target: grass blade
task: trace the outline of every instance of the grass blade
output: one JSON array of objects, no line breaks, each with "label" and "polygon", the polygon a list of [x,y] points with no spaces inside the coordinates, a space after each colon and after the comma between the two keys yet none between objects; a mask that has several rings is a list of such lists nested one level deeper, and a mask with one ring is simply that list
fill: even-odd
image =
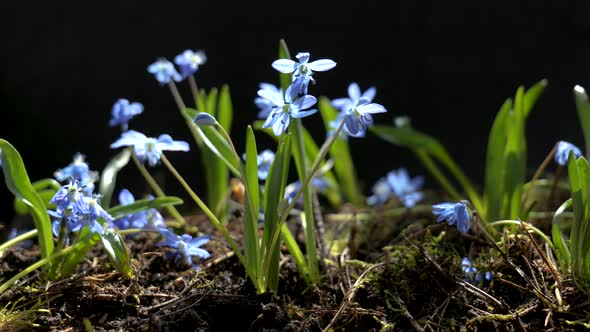
[{"label": "grass blade", "polygon": [[585,142],[586,158],[590,158],[590,103],[587,95],[583,87],[577,85],[574,89],[574,94],[578,117],[581,125],[584,138]]},{"label": "grass blade", "polygon": [[257,159],[257,150],[255,138],[252,128],[249,125],[247,130],[246,149],[245,176],[244,182],[245,188],[245,196],[249,200],[249,204],[244,204],[244,243],[245,257],[247,262],[248,268],[256,272],[257,277],[260,278],[261,253],[259,249],[258,224],[259,198],[258,166]]}]

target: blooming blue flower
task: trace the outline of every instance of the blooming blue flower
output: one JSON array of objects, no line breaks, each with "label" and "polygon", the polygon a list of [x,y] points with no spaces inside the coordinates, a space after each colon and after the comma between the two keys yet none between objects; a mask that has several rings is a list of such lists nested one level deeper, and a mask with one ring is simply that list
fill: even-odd
[{"label": "blooming blue flower", "polygon": [[257,157],[258,175],[258,176],[260,180],[266,180],[275,156],[274,152],[268,149],[267,149],[261,152]]},{"label": "blooming blue flower", "polygon": [[94,189],[94,184],[98,179],[98,172],[94,171],[90,171],[88,164],[85,161],[85,156],[79,153],[76,153],[73,158],[73,162],[67,166],[54,172],[54,177],[60,182],[73,178],[79,181],[79,185],[83,188],[84,192],[88,194],[92,193]]},{"label": "blooming blue flower", "polygon": [[314,71],[326,71],[333,68],[337,65],[333,60],[327,59],[320,59],[309,63],[310,53],[306,52],[301,52],[296,55],[298,62],[288,59],[280,59],[273,62],[272,67],[282,73],[293,73],[292,78],[292,83],[296,92],[305,95],[307,94],[308,85],[310,81],[315,84],[313,76]]},{"label": "blooming blue flower", "polygon": [[200,50],[195,52],[189,49],[183,52],[175,57],[174,61],[178,66],[183,79],[197,72],[199,66],[206,62],[207,58],[204,52]]},{"label": "blooming blue flower", "polygon": [[107,223],[104,225],[108,228],[112,228],[113,217],[101,207],[99,203],[100,195],[95,194],[89,197],[83,197],[83,203],[82,208],[78,211],[78,218],[69,227],[72,232],[80,231],[84,226],[88,226],[92,232],[96,232],[102,234],[104,231],[103,225],[99,221],[99,217],[105,219]]},{"label": "blooming blue flower", "polygon": [[126,99],[121,98],[116,101],[112,107],[112,117],[108,125],[112,127],[120,125],[123,131],[127,131],[128,127],[128,122],[135,116],[142,113],[145,107],[140,103],[136,102],[131,103]]},{"label": "blooming blue flower", "polygon": [[143,163],[147,160],[149,165],[153,166],[157,165],[161,157],[163,151],[167,150],[170,151],[189,151],[189,143],[182,141],[174,141],[169,135],[165,134],[160,135],[157,139],[155,138],[148,137],[141,133],[133,130],[128,131],[123,133],[120,139],[110,145],[111,148],[118,148],[124,146],[133,146],[136,155]]},{"label": "blooming blue flower", "polygon": [[259,112],[257,115],[257,119],[266,119],[275,105],[273,101],[276,100],[283,100],[283,91],[274,85],[267,83],[259,83],[260,90],[266,90],[265,95],[269,96],[267,100],[267,98],[258,97],[254,99],[255,105],[259,108]]},{"label": "blooming blue flower", "polygon": [[[364,137],[368,125],[372,125],[373,121],[371,114],[383,113],[387,111],[382,105],[375,103],[371,103],[377,91],[373,88],[368,89],[365,93],[361,94],[359,86],[355,83],[350,83],[348,90],[349,98],[341,98],[333,100],[333,105],[344,113],[345,121],[344,131],[351,136],[356,137]],[[339,125],[341,119],[334,125]]]},{"label": "blooming blue flower", "polygon": [[[150,209],[114,220],[114,224],[120,229],[143,228],[155,229],[156,228],[165,226],[165,221],[161,214],[155,209]],[[118,197],[120,205],[124,206],[129,205],[135,202],[134,196],[126,189],[122,189],[120,192]],[[153,200],[153,196],[149,198]]]},{"label": "blooming blue flower", "polygon": [[317,99],[309,94],[296,99],[297,93],[293,88],[293,84],[286,89],[284,99],[273,93],[268,90],[259,90],[258,95],[263,98],[268,100],[273,103],[272,109],[269,114],[267,119],[262,127],[267,128],[272,126],[274,134],[277,136],[281,135],[288,127],[291,117],[296,118],[302,118],[313,114],[317,112],[317,109],[308,110],[304,110],[316,104]]},{"label": "blooming blue flower", "polygon": [[424,179],[422,176],[418,176],[411,179],[408,174],[407,170],[404,168],[399,168],[401,169],[391,171],[387,175],[387,180],[394,195],[401,201],[404,206],[409,207],[415,206],[416,202],[423,198],[423,194],[419,191],[423,185]]},{"label": "blooming blue flower", "polygon": [[159,246],[165,246],[176,249],[175,260],[178,261],[183,258],[188,263],[197,269],[200,269],[192,262],[192,256],[197,256],[203,259],[206,259],[210,257],[210,253],[204,249],[200,248],[203,245],[210,241],[211,236],[209,235],[201,236],[194,238],[187,234],[179,236],[170,230],[165,228],[159,228],[160,234],[166,239],[156,244]]},{"label": "blooming blue flower", "polygon": [[374,195],[367,197],[367,205],[381,205],[388,201],[392,195],[392,191],[391,187],[387,178],[380,178],[375,184],[372,189]]},{"label": "blooming blue flower", "polygon": [[176,70],[171,62],[167,60],[162,58],[153,63],[149,65],[147,69],[149,73],[154,74],[157,81],[161,84],[167,84],[172,80],[176,81],[180,81],[182,78],[180,74]]},{"label": "blooming blue flower", "polygon": [[51,204],[55,204],[57,208],[59,214],[61,215],[61,210],[65,210],[69,208],[77,210],[82,208],[83,200],[83,187],[80,185],[78,180],[72,180],[71,178],[69,184],[62,186],[54,195],[49,202]]},{"label": "blooming blue flower", "polygon": [[556,152],[554,158],[555,162],[563,167],[567,164],[570,152],[573,151],[575,159],[583,155],[580,149],[574,145],[568,142],[564,141],[559,141],[558,143]]},{"label": "blooming blue flower", "polygon": [[446,202],[434,205],[433,206],[433,214],[438,215],[437,222],[442,222],[440,221],[446,220],[449,225],[456,225],[457,229],[462,233],[467,233],[471,227],[470,214],[465,203],[463,202],[453,203]]},{"label": "blooming blue flower", "polygon": [[478,269],[473,266],[471,261],[467,257],[463,257],[462,262],[462,269],[465,274],[464,279],[473,284],[478,284],[485,280],[489,282],[493,279],[493,275],[489,270],[484,273],[478,273]]}]

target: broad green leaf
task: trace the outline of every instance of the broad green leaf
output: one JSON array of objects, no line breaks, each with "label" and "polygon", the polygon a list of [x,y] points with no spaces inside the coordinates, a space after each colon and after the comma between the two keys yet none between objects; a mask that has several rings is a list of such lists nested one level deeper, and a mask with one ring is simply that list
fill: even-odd
[{"label": "broad green leaf", "polygon": [[17,150],[7,141],[0,139],[0,156],[2,163],[2,169],[7,186],[11,193],[21,200],[31,208],[31,213],[39,236],[38,237],[40,248],[42,258],[47,258],[52,254],[54,248],[52,235],[51,222],[44,203],[42,199],[36,191],[30,181],[22,159]]},{"label": "broad green leaf", "polygon": [[89,251],[96,246],[101,239],[100,235],[97,233],[91,233],[89,227],[83,227],[80,231],[78,239],[73,245],[75,247],[74,251],[65,257],[63,264],[55,277],[60,278],[65,278],[70,276],[74,273],[76,268],[82,261]]},{"label": "broad green leaf", "polygon": [[112,230],[108,229],[101,235],[102,242],[104,247],[116,270],[124,276],[128,278],[133,278],[133,270],[130,263],[130,257],[129,252],[124,240],[120,234]]},{"label": "broad green leaf", "polygon": [[504,156],[506,162],[505,167],[510,172],[505,172],[504,183],[504,191],[505,195],[504,208],[504,216],[514,220],[522,218],[521,214],[523,186],[526,178],[526,148],[524,102],[524,87],[519,87],[516,94],[513,107],[513,111],[508,113],[508,118],[506,122],[506,131],[507,135],[506,146]]},{"label": "broad green leaf", "polygon": [[177,197],[168,196],[159,198],[138,200],[131,204],[117,206],[107,210],[108,213],[115,219],[117,219],[128,215],[133,214],[149,209],[153,208],[158,209],[168,206],[173,205],[179,205],[183,203],[183,200]]},{"label": "broad green leaf", "polygon": [[[32,183],[33,188],[35,189],[41,198],[46,207],[50,207],[50,200],[61,187],[61,185],[55,180],[50,178],[46,178]],[[15,197],[13,204],[16,213],[23,215],[30,213],[30,209],[29,205],[25,204],[21,199]]]},{"label": "broad green leaf", "polygon": [[265,185],[264,198],[264,223],[262,244],[265,249],[263,258],[268,261],[267,280],[267,284],[270,289],[276,290],[278,285],[278,279],[280,243],[272,243],[274,232],[281,231],[277,228],[279,219],[278,210],[279,204],[284,196],[286,176],[288,172],[290,156],[290,135],[285,135],[281,141],[278,148],[268,174]]},{"label": "broad green leaf", "polygon": [[[234,154],[229,144],[222,135],[215,128],[207,126],[200,127],[191,122],[193,128],[202,141],[218,158],[222,159],[232,172],[234,175],[239,176],[239,161]],[[196,110],[186,108],[184,111],[185,116],[192,120],[198,113]]]},{"label": "broad green leaf", "polygon": [[249,125],[247,131],[246,146],[245,179],[244,183],[245,187],[245,195],[249,201],[244,207],[244,244],[245,256],[249,267],[248,268],[255,271],[259,268],[260,260],[258,229],[259,192],[257,152],[256,142],[252,128]]},{"label": "broad green leaf", "polygon": [[585,144],[586,158],[590,158],[590,103],[587,95],[583,87],[577,85],[574,89],[574,94],[578,117],[582,128]]},{"label": "broad green leaf", "polygon": [[[206,100],[206,104],[204,110],[203,108],[202,112],[206,112],[208,113],[217,119],[217,101],[218,91],[216,88],[212,88],[209,92],[209,94],[206,94],[203,89],[201,96],[201,100]],[[201,109],[201,106],[198,108]]]},{"label": "broad green leaf", "polygon": [[[364,199],[360,191],[357,180],[357,176],[350,152],[349,146],[347,141],[342,139],[337,139],[333,144],[330,150],[330,156],[335,160],[334,169],[339,181],[339,184],[345,196],[353,205],[358,206],[364,205]],[[329,100],[322,96],[319,101],[318,107],[323,120],[326,131],[328,132],[334,129],[329,125],[333,121],[337,119],[337,110],[333,108]],[[314,157],[308,154],[312,159]]]},{"label": "broad green leaf", "polygon": [[231,128],[233,120],[233,108],[230,93],[230,89],[228,85],[223,85],[219,97],[216,116],[217,121],[229,132]]},{"label": "broad green leaf", "polygon": [[99,185],[99,193],[103,196],[101,201],[104,208],[107,209],[110,205],[113,193],[115,188],[117,175],[120,170],[127,165],[131,157],[131,153],[130,149],[125,149],[111,159],[104,169],[102,173]]},{"label": "broad green leaf", "polygon": [[523,110],[525,118],[527,117],[541,95],[548,84],[548,82],[545,78],[531,87],[527,90],[524,96],[524,101]]},{"label": "broad green leaf", "polygon": [[506,168],[505,163],[506,162],[504,153],[507,139],[506,135],[507,119],[512,107],[512,101],[509,99],[504,102],[497,115],[491,128],[488,142],[486,164],[485,189],[485,193],[484,198],[486,203],[485,210],[485,216],[487,220],[492,221],[500,220],[502,212],[504,193],[504,181],[500,181],[505,177]]}]

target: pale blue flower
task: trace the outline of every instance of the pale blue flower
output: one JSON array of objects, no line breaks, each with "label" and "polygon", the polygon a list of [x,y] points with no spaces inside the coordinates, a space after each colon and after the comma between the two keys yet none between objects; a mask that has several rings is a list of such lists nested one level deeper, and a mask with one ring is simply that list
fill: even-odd
[{"label": "pale blue flower", "polygon": [[144,109],[144,107],[141,103],[137,102],[130,103],[129,100],[121,98],[116,101],[112,107],[112,117],[108,125],[112,127],[120,125],[123,131],[127,131],[128,127],[128,122],[135,116],[142,113]]},{"label": "pale blue flower", "polygon": [[575,158],[579,158],[582,154],[581,150],[577,147],[569,142],[563,141],[559,141],[557,147],[556,152],[554,158],[555,162],[561,166],[565,166],[567,164],[570,152],[573,151]]},{"label": "pale blue flower", "polygon": [[274,134],[277,136],[281,135],[287,128],[290,122],[290,118],[302,118],[313,114],[317,112],[318,109],[304,110],[316,104],[317,99],[309,94],[296,99],[297,93],[291,84],[286,90],[284,98],[272,93],[268,90],[259,90],[258,95],[263,98],[268,100],[273,103],[272,109],[262,127],[267,128],[272,126]]},{"label": "pale blue flower", "polygon": [[143,162],[148,161],[149,166],[154,166],[158,164],[163,151],[167,150],[170,151],[189,151],[189,143],[182,141],[174,141],[169,135],[165,134],[160,135],[157,139],[155,138],[147,137],[143,134],[133,130],[128,131],[123,133],[120,139],[109,146],[112,148],[118,148],[124,146],[133,146],[136,156]]},{"label": "pale blue flower", "polygon": [[208,113],[204,112],[202,112],[197,114],[193,120],[194,123],[200,126],[211,126],[216,125],[217,121],[213,116]]},{"label": "pale blue flower", "polygon": [[267,83],[260,83],[260,90],[267,90],[264,94],[268,96],[267,98],[258,97],[254,99],[255,105],[259,108],[259,112],[257,115],[257,119],[266,119],[275,105],[273,101],[276,100],[283,100],[283,91],[274,85]]},{"label": "pale blue flower", "polygon": [[154,74],[157,81],[161,84],[167,84],[172,80],[176,81],[180,81],[182,78],[180,74],[176,70],[171,62],[167,60],[162,58],[153,63],[149,65],[147,69],[149,73]]},{"label": "pale blue flower", "polygon": [[[82,208],[84,193],[83,188],[80,184],[78,180],[70,179],[69,184],[62,186],[54,195],[49,202],[51,204],[55,204],[58,211],[69,209],[67,208],[78,210]],[[75,206],[71,206],[73,203]]]},{"label": "pale blue flower", "polygon": [[197,72],[200,65],[205,64],[207,58],[204,51],[200,50],[195,52],[189,49],[183,52],[175,57],[174,61],[178,66],[183,79]]},{"label": "pale blue flower", "polygon": [[70,231],[75,232],[81,230],[84,226],[88,226],[92,232],[96,232],[102,234],[104,231],[103,225],[99,222],[99,218],[103,218],[107,223],[104,225],[108,228],[112,228],[113,217],[100,206],[100,195],[95,194],[90,197],[83,197],[83,203],[82,209],[78,211],[78,218],[70,225]]},{"label": "pale blue flower", "polygon": [[[166,226],[163,216],[154,208],[139,212],[114,220],[115,226],[120,229],[131,229],[135,228],[140,229],[142,228],[153,229]],[[121,206],[132,205],[135,201],[134,195],[126,189],[122,189],[119,194],[119,202]],[[148,198],[153,200],[153,195]]]},{"label": "pale blue flower", "polygon": [[[335,107],[341,110],[345,118],[345,124],[343,128],[344,131],[351,136],[356,137],[363,137],[365,134],[368,126],[373,124],[373,120],[371,114],[383,113],[387,110],[381,105],[376,103],[372,103],[372,101],[375,96],[376,92],[375,88],[370,88],[362,94],[357,83],[351,83],[348,88],[349,98],[340,98],[336,99],[332,102]],[[341,118],[340,121],[334,125],[339,125]]]},{"label": "pale blue flower", "polygon": [[399,168],[401,169],[391,171],[387,175],[387,180],[390,186],[392,192],[402,203],[405,207],[412,207],[424,197],[420,190],[425,179],[421,176],[410,178],[406,168]]},{"label": "pale blue flower", "polygon": [[79,181],[79,186],[83,187],[84,192],[88,194],[92,193],[94,189],[94,184],[98,179],[98,171],[90,171],[88,164],[85,161],[85,156],[80,153],[76,153],[73,158],[73,162],[67,166],[54,172],[54,176],[60,183],[68,179],[74,179]]},{"label": "pale blue flower", "polygon": [[313,76],[314,71],[326,71],[333,68],[337,65],[333,60],[327,59],[320,59],[309,63],[310,53],[306,52],[301,52],[296,55],[298,62],[288,59],[280,59],[273,62],[272,67],[282,73],[293,73],[292,78],[292,83],[296,92],[305,95],[307,94],[308,85],[310,81],[315,84]]},{"label": "pale blue flower", "polygon": [[381,205],[388,201],[393,193],[391,187],[387,178],[380,178],[375,184],[372,188],[373,195],[367,198],[367,205]]},{"label": "pale blue flower", "polygon": [[433,214],[438,215],[437,222],[440,222],[446,220],[448,223],[448,225],[456,225],[457,229],[462,233],[467,233],[471,227],[470,214],[465,203],[461,202],[455,203],[445,202],[433,206]]},{"label": "pale blue flower", "polygon": [[176,262],[182,259],[197,269],[199,268],[192,262],[192,256],[197,256],[203,259],[206,259],[210,257],[210,253],[204,249],[200,248],[203,245],[210,241],[211,236],[209,235],[201,236],[194,238],[187,234],[180,236],[168,229],[160,228],[159,230],[161,235],[164,236],[164,240],[156,244],[159,246],[164,246],[176,249],[174,257]]},{"label": "pale blue flower", "polygon": [[485,280],[489,282],[493,279],[493,275],[489,270],[484,273],[478,273],[478,269],[473,266],[471,261],[467,257],[463,257],[462,262],[462,269],[465,275],[464,279],[472,284],[478,284]]},{"label": "pale blue flower", "polygon": [[258,175],[258,176],[260,180],[266,180],[272,164],[274,160],[275,156],[274,152],[268,149],[267,149],[261,152],[257,157]]}]

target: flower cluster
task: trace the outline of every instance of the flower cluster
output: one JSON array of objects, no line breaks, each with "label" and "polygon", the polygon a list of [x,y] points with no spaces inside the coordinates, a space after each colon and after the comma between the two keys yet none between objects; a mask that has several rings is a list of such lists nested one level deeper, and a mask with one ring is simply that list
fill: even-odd
[{"label": "flower cluster", "polygon": [[383,204],[393,197],[397,198],[405,207],[412,207],[423,198],[423,193],[419,190],[422,188],[424,180],[422,176],[411,178],[405,168],[400,168],[400,169],[389,172],[386,177],[379,179],[373,187],[373,195],[367,198],[367,203],[370,205],[381,205]]},{"label": "flower cluster", "polygon": [[445,220],[448,222],[448,225],[456,225],[457,229],[462,233],[466,234],[471,227],[470,213],[465,202],[449,203],[451,202],[446,202],[434,205],[433,206],[433,214],[438,215],[437,222],[441,222]]},{"label": "flower cluster", "polygon": [[59,237],[62,222],[67,232],[77,232],[85,226],[89,227],[91,231],[101,234],[104,232],[104,225],[100,222],[100,218],[105,219],[107,228],[112,228],[112,223],[113,219],[99,204],[100,195],[85,192],[80,184],[78,180],[70,180],[69,184],[62,186],[50,200],[50,204],[56,204],[56,210],[47,212],[54,218],[53,227],[53,232],[56,237]]},{"label": "flower cluster", "polygon": [[[133,214],[114,220],[114,225],[120,229],[140,229],[144,228],[149,229],[154,229],[166,226],[163,216],[154,208],[150,209]],[[120,205],[124,206],[132,204],[136,201],[134,197],[127,189],[122,189],[120,192],[118,197]],[[148,198],[153,200],[153,195]]]},{"label": "flower cluster", "polygon": [[94,183],[98,180],[99,176],[98,172],[90,170],[88,165],[85,161],[85,156],[79,153],[76,153],[73,158],[73,162],[67,166],[54,172],[54,176],[57,181],[62,182],[71,179],[77,179],[80,185],[87,194],[91,194],[95,188]]},{"label": "flower cluster", "polygon": [[157,81],[161,84],[166,84],[172,81],[180,81],[192,75],[197,72],[198,68],[206,62],[207,58],[203,51],[198,51],[186,50],[175,57],[174,61],[180,70],[180,74],[176,69],[173,63],[164,58],[160,58],[155,62],[149,65],[147,69],[149,73],[153,74]]},{"label": "flower cluster", "polygon": [[478,284],[485,280],[489,282],[494,278],[491,272],[487,271],[484,273],[478,273],[478,269],[473,266],[471,261],[467,257],[463,257],[462,262],[462,269],[464,273],[464,279],[472,284]]},{"label": "flower cluster", "polygon": [[111,144],[110,148],[118,148],[124,146],[132,146],[137,157],[143,162],[147,161],[150,166],[156,166],[159,162],[163,151],[167,150],[172,151],[189,151],[190,149],[188,143],[183,141],[174,141],[168,134],[163,134],[157,138],[148,137],[141,133],[133,130],[130,130],[123,133],[120,139]]}]

